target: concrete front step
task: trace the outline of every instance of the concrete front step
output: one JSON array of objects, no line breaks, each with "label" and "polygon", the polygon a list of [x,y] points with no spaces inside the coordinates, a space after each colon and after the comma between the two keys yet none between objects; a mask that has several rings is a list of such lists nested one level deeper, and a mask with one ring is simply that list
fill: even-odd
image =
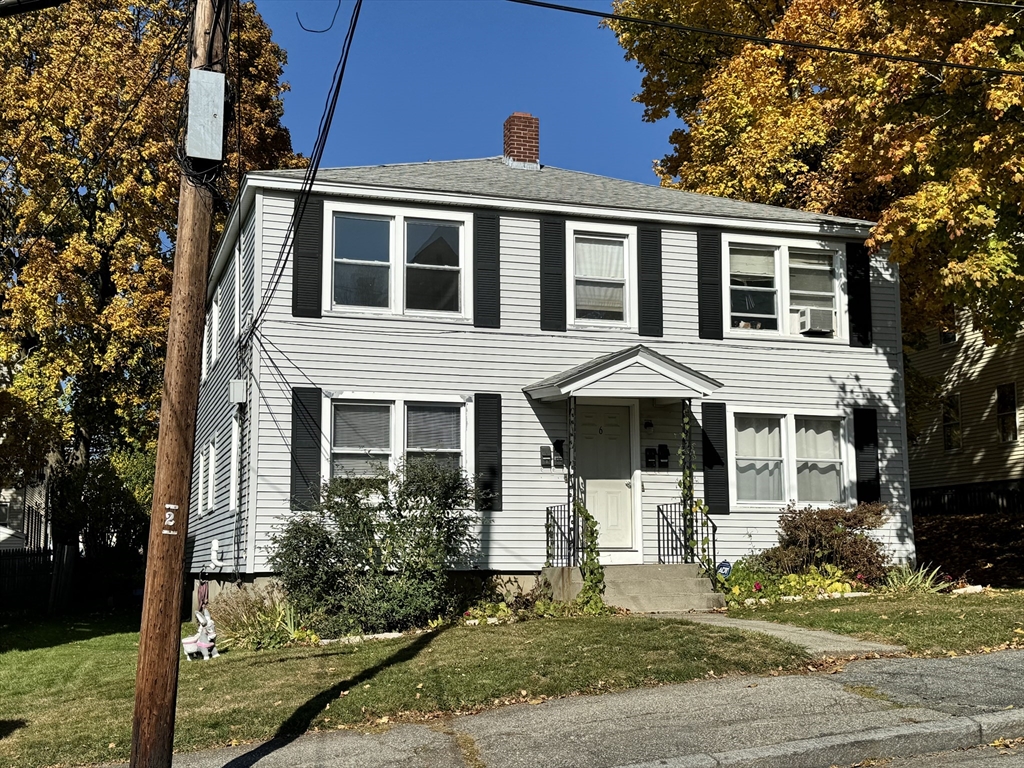
[{"label": "concrete front step", "polygon": [[671,613],[691,611],[706,611],[724,607],[725,603],[724,596],[718,593],[711,592],[703,594],[661,595],[641,594],[637,595],[605,596],[607,603],[637,613]]},{"label": "concrete front step", "polygon": [[[659,565],[605,565],[606,602],[636,612],[675,612],[695,610],[709,610],[725,606],[723,596],[714,592],[710,580],[699,575],[699,566],[693,564]],[[572,600],[583,584],[579,568],[546,568],[543,573],[552,584],[555,599]]]},{"label": "concrete front step", "polygon": [[605,578],[606,594],[642,594],[661,595],[684,594],[702,594],[712,591],[710,582],[707,578],[691,579],[676,579],[664,581],[641,579],[611,579]]}]

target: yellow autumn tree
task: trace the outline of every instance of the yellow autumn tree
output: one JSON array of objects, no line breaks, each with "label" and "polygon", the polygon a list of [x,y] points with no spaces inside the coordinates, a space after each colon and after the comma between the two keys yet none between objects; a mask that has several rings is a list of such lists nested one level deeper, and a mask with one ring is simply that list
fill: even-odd
[{"label": "yellow autumn tree", "polygon": [[[187,77],[186,54],[189,4],[181,0],[72,0],[64,6],[0,20],[0,352],[0,447],[0,484],[38,466],[41,457],[54,448],[69,459],[152,438],[158,412],[167,323],[180,171],[174,155],[181,140],[181,110]],[[251,2],[236,6],[227,65],[229,83],[241,82],[227,127],[229,154],[218,189],[224,202],[234,197],[238,169],[288,166],[302,163],[292,152],[289,132],[281,125],[284,52],[271,41],[270,31]]]},{"label": "yellow autumn tree", "polygon": [[[757,44],[614,21],[619,43],[645,73],[639,100],[649,121],[672,115],[680,123],[670,136],[674,151],[654,165],[664,184],[704,193],[874,220],[873,246],[887,246],[901,270],[905,334],[908,341],[947,319],[953,306],[967,312],[989,340],[1015,338],[1024,319],[1024,265],[1021,260],[1024,231],[1024,77]],[[898,3],[887,0],[789,0],[772,4],[733,0],[615,0],[615,10],[620,14],[838,47],[1024,72],[1021,16],[1003,9],[932,0]]]}]

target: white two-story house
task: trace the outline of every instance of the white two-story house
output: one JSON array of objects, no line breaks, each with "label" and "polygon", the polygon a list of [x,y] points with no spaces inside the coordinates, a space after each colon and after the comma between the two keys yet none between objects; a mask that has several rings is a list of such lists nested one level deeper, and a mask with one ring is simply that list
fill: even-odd
[{"label": "white two-story house", "polygon": [[721,199],[540,165],[537,119],[517,112],[506,122],[504,154],[488,159],[320,170],[304,210],[295,211],[304,172],[288,170],[248,173],[212,266],[190,516],[191,570],[265,576],[275,526],[312,502],[314,489],[330,477],[429,453],[464,467],[490,495],[481,512],[481,569],[526,574],[573,558],[566,514],[573,499],[583,500],[600,525],[602,557],[608,564],[674,563],[679,556],[680,457],[693,459],[694,497],[706,500],[716,527],[716,558],[733,560],[776,543],[777,517],[784,506],[883,500],[893,516],[881,534],[895,558],[914,556],[908,490],[897,270],[864,247],[870,222]]}]

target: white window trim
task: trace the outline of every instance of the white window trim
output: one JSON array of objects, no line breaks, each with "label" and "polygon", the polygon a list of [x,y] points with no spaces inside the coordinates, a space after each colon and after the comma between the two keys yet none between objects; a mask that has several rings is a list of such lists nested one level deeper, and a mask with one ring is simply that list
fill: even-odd
[{"label": "white window trim", "polygon": [[205,447],[200,450],[198,468],[197,499],[197,516],[200,517],[204,516],[207,510],[206,505],[207,501],[206,478],[206,465],[207,461],[206,454],[206,449]]},{"label": "white window trim", "polygon": [[205,380],[209,371],[208,359],[209,337],[209,329],[210,323],[209,314],[207,314],[204,324],[201,346],[201,381]]},{"label": "white window trim", "polygon": [[229,496],[228,507],[231,512],[237,511],[239,503],[240,469],[240,414],[236,408],[231,421],[230,466]]},{"label": "white window trim", "polygon": [[387,392],[353,392],[347,391],[331,392],[325,390],[322,405],[321,423],[327,426],[322,431],[322,456],[321,477],[323,482],[330,481],[333,450],[332,440],[333,418],[333,406],[338,403],[351,402],[369,402],[391,406],[391,446],[389,460],[389,467],[393,472],[406,454],[406,405],[461,405],[461,436],[462,470],[472,478],[475,473],[474,403],[472,396],[449,394],[418,394]]},{"label": "white window trim", "polygon": [[[766,409],[757,405],[727,405],[727,458],[731,510],[743,512],[778,512],[790,503],[800,506],[823,506],[829,501],[798,501],[796,442],[796,418],[801,417],[835,419],[841,421],[840,438],[840,455],[842,463],[842,488],[845,496],[838,503],[849,506],[856,502],[856,470],[852,412],[804,408]],[[780,418],[781,424],[783,475],[783,499],[778,501],[738,501],[736,463],[736,436],[735,423],[737,415]]]},{"label": "white window trim", "polygon": [[[1017,392],[1016,381],[1009,381],[1002,384],[997,384],[994,393],[995,400],[996,426],[996,435],[999,443],[1005,445],[1014,444],[1018,442],[1020,437],[1019,410],[1017,399]],[[1012,411],[999,412],[998,391],[1000,386],[1009,386],[1013,387],[1014,397],[1014,407]],[[999,429],[999,418],[1004,415],[1012,415],[1014,420],[1014,432],[1016,436],[1011,440],[1004,440],[1000,434]]]},{"label": "white window trim", "polygon": [[[638,306],[637,227],[599,222],[588,222],[566,221],[566,302],[567,328],[574,329],[613,328],[617,329],[638,330]],[[575,301],[575,239],[577,235],[607,236],[624,239],[624,321],[614,321],[591,319],[577,319]]]},{"label": "white window trim", "polygon": [[216,506],[216,440],[212,439],[208,446],[208,475],[207,498],[207,511],[213,511]]},{"label": "white window trim", "polygon": [[[722,233],[722,288],[723,328],[725,337],[749,339],[774,339],[822,344],[849,344],[849,324],[846,273],[846,250],[844,244],[834,241],[772,237],[754,234]],[[834,254],[836,297],[836,329],[833,337],[821,337],[807,336],[789,331],[790,291],[789,247],[828,251]],[[732,328],[731,313],[730,248],[732,244],[740,245],[745,244],[775,248],[777,252],[775,260],[776,308],[779,330],[761,330]]]},{"label": "white window trim", "polygon": [[222,298],[220,286],[215,290],[210,312],[210,339],[211,343],[210,364],[211,368],[215,366],[220,356],[221,297]]},{"label": "white window trim", "polygon": [[[324,206],[322,271],[322,313],[331,316],[357,315],[402,316],[424,319],[467,320],[473,319],[473,213],[401,206],[390,206],[326,201]],[[386,219],[390,221],[389,307],[365,307],[333,304],[334,268],[334,216],[348,214]],[[460,312],[454,312],[406,309],[405,223],[407,219],[433,221],[458,224],[460,228]]]}]

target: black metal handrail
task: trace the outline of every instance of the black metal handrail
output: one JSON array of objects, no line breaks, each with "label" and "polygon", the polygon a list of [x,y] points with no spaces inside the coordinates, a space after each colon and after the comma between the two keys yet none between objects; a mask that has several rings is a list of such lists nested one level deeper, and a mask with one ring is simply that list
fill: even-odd
[{"label": "black metal handrail", "polygon": [[550,506],[546,508],[546,565],[557,567],[573,567],[579,565],[579,544],[580,540],[578,516],[570,508],[569,503]]},{"label": "black metal handrail", "polygon": [[709,571],[715,571],[717,560],[717,525],[704,509],[691,505],[676,503],[657,505],[658,525],[658,560],[660,564],[693,563],[700,563]]}]

